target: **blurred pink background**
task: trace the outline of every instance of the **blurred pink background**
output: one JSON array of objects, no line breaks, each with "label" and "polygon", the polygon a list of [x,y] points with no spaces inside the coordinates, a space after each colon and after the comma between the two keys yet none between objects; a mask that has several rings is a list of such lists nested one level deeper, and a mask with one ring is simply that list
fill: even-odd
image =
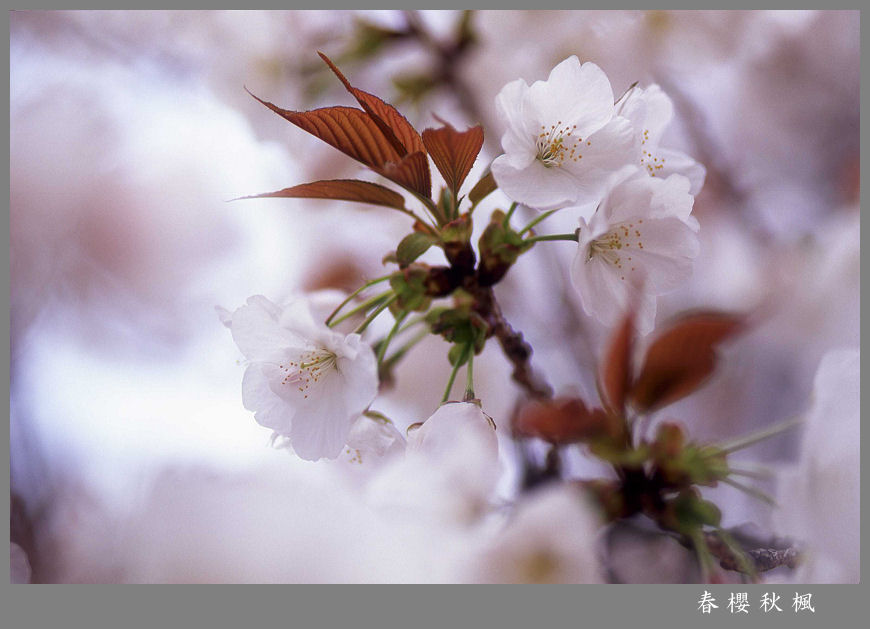
[{"label": "blurred pink background", "polygon": [[[827,349],[859,345],[859,12],[480,12],[468,17],[469,42],[448,65],[444,60],[464,17],[459,12],[124,12],[15,12],[10,15],[11,460],[14,540],[29,553],[34,580],[113,580],[115,565],[90,558],[76,535],[98,539],[102,510],[132,508],[161,473],[191,475],[197,483],[289,465],[288,454],[268,447],[269,435],[241,405],[241,356],[215,314],[214,305],[233,309],[258,292],[278,301],[312,288],[354,289],[364,278],[381,274],[381,259],[409,229],[404,216],[324,200],[229,200],[321,178],[356,176],[359,166],[257,104],[243,89],[288,109],[306,109],[351,101],[317,57],[317,49],[331,56],[355,85],[394,103],[420,129],[434,124],[436,114],[458,127],[483,122],[487,141],[469,180],[475,181],[501,149],[493,98],[514,78],[543,79],[554,65],[573,53],[604,68],[617,95],[633,82],[660,84],[676,103],[669,142],[707,165],[707,183],[695,202],[702,247],[690,285],[659,300],[658,322],[695,306],[763,312],[760,325],[728,349],[720,371],[708,388],[670,409],[699,438],[726,438],[793,416],[807,407],[814,372]],[[507,315],[536,348],[533,363],[557,389],[594,395],[593,366],[608,331],[584,316],[567,284],[567,261],[532,253],[498,290]],[[440,340],[432,338],[409,363],[383,404],[402,428],[431,414],[449,369]],[[484,409],[503,425],[518,393],[497,350],[489,347],[479,368]],[[745,453],[748,459],[785,463],[795,458],[795,438],[783,437]],[[768,514],[742,496],[721,493],[735,520],[765,523]],[[507,199],[494,194],[487,207],[507,207]]]}]

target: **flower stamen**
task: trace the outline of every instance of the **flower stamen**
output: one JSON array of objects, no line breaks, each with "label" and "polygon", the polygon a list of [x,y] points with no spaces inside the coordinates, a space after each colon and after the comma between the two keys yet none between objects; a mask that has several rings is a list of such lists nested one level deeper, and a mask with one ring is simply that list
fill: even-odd
[{"label": "flower stamen", "polygon": [[561,166],[566,159],[576,162],[583,158],[578,150],[583,138],[575,137],[573,133],[577,125],[566,126],[559,121],[548,128],[541,124],[541,131],[536,139],[537,158],[546,167]]},{"label": "flower stamen", "polygon": [[325,373],[334,368],[337,370],[337,355],[323,348],[302,353],[299,361],[290,361],[285,364],[279,364],[278,368],[286,374],[280,382],[281,385],[296,385],[300,393],[307,399],[309,389],[321,379]]},{"label": "flower stamen", "polygon": [[[591,261],[594,256],[598,255],[602,260],[623,272],[624,266],[627,262],[631,271],[635,271],[636,267],[631,265],[632,257],[628,255],[628,250],[623,256],[623,249],[627,250],[633,247],[640,250],[644,249],[640,227],[643,220],[639,220],[637,229],[634,223],[621,223],[616,225],[610,230],[598,238],[590,242],[586,262]],[[625,280],[625,275],[620,275],[620,280]]]}]

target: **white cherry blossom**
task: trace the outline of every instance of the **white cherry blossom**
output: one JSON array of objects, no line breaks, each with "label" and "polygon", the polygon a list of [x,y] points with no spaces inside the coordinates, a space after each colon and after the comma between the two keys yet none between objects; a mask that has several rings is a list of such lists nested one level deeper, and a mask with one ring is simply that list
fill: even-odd
[{"label": "white cherry blossom", "polygon": [[571,278],[579,294],[584,311],[606,325],[614,325],[628,308],[633,291],[637,291],[637,310],[636,325],[642,335],[652,330],[656,312],[656,296],[675,289],[691,276],[693,260],[698,254],[697,220],[691,214],[694,199],[689,193],[689,181],[681,175],[672,175],[665,180],[638,174],[616,186],[588,222],[580,217],[578,250],[571,268]]},{"label": "white cherry blossom", "polygon": [[378,381],[376,359],[372,350],[357,334],[342,334],[314,321],[307,300],[297,300],[284,309],[258,295],[248,299],[246,304],[232,314],[230,325],[234,340],[249,362],[243,378],[243,403],[246,409],[253,411],[257,422],[275,431],[275,438],[286,438],[296,453],[304,459],[335,458],[347,442],[353,422],[364,412],[377,393]]},{"label": "white cherry blossom", "polygon": [[502,139],[503,154],[493,162],[492,172],[501,190],[513,200],[537,209],[546,210],[573,203],[580,205],[598,202],[612,182],[631,173],[634,159],[634,138],[631,122],[615,114],[613,90],[605,73],[593,63],[581,64],[576,56],[570,56],[552,70],[547,81],[537,81],[530,86],[522,78],[507,84],[497,96],[496,103],[499,115],[507,127]]},{"label": "white cherry blossom", "polygon": [[699,193],[703,185],[706,174],[706,168],[691,157],[679,151],[660,147],[660,141],[673,117],[674,111],[673,103],[657,84],[653,84],[646,88],[632,87],[617,104],[616,109],[619,115],[630,120],[634,129],[636,159],[643,170],[651,176],[665,178],[674,173],[684,175],[691,183],[689,193],[695,196]]}]

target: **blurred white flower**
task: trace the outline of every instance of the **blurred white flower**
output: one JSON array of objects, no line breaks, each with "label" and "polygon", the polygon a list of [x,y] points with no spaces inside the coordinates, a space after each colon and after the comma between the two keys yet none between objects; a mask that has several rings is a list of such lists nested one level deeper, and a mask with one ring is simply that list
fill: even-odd
[{"label": "blurred white flower", "polygon": [[356,470],[363,470],[366,474],[378,469],[387,462],[401,455],[405,450],[406,441],[401,433],[390,420],[374,415],[362,415],[354,421],[347,439],[347,443],[339,458],[339,462]]},{"label": "blurred white flower", "polygon": [[232,315],[231,328],[233,338],[249,362],[243,378],[243,402],[246,409],[254,411],[257,422],[274,430],[277,437],[287,437],[297,455],[309,461],[323,457],[336,458],[346,443],[354,420],[362,414],[377,394],[378,384],[376,360],[373,352],[358,334],[341,334],[315,322],[306,299],[295,300],[284,310],[260,295],[252,297]]},{"label": "blurred white flower", "polygon": [[796,537],[805,546],[803,562],[794,577],[795,582],[828,583],[858,583],[860,574],[860,354],[857,349],[829,351],[822,359],[815,379],[813,404],[807,415],[801,457],[796,467],[782,475],[778,496],[779,507],[774,515],[774,521],[783,532]]},{"label": "blurred white flower", "polygon": [[632,170],[634,139],[630,122],[615,114],[613,93],[607,77],[599,67],[591,63],[581,64],[576,56],[571,56],[552,69],[547,81],[537,81],[531,86],[521,79],[508,83],[495,99],[499,115],[508,127],[501,140],[505,153],[493,162],[492,172],[502,191],[513,200],[538,209],[550,209],[571,203],[582,205],[597,202],[612,182]]},{"label": "blurred white flower", "polygon": [[606,325],[614,324],[625,311],[633,291],[639,291],[636,322],[641,335],[652,331],[656,309],[656,296],[676,288],[691,276],[692,261],[698,254],[697,220],[690,215],[694,200],[689,193],[689,180],[677,174],[661,179],[638,175],[616,186],[588,223],[580,217],[579,247],[571,268],[572,281],[579,294],[584,311]]},{"label": "blurred white flower", "polygon": [[635,135],[635,149],[639,155],[639,165],[652,176],[665,178],[674,173],[678,173],[687,177],[691,183],[689,193],[695,196],[699,193],[703,185],[707,169],[683,152],[659,147],[662,136],[673,117],[674,109],[671,100],[658,85],[654,84],[646,88],[632,87],[617,104],[616,109],[618,114],[630,120],[633,126]]},{"label": "blurred white flower", "polygon": [[472,556],[469,579],[476,582],[499,583],[589,583],[604,582],[596,549],[599,523],[592,508],[585,503],[583,494],[565,484],[544,488],[520,500],[512,517],[501,531],[495,535]]},{"label": "blurred white flower", "polygon": [[[329,466],[300,465],[300,461],[284,457],[242,472],[225,473],[199,468],[169,468],[132,494],[130,506],[91,506],[77,519],[56,521],[61,546],[61,581],[82,582],[167,583],[309,583],[412,582],[429,581],[427,539],[415,540],[372,512],[360,499],[360,494]],[[80,504],[70,506],[65,515],[75,515],[83,510]]]},{"label": "blurred white flower", "polygon": [[10,541],[10,582],[19,584],[24,583],[29,583],[31,575],[31,568],[26,552],[17,544]]}]

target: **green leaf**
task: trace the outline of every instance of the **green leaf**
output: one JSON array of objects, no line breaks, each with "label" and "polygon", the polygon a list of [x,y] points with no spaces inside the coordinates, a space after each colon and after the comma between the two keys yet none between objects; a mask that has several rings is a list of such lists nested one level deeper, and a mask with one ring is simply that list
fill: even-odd
[{"label": "green leaf", "polygon": [[432,246],[438,242],[436,238],[430,235],[419,232],[413,232],[403,238],[399,244],[396,252],[397,260],[401,268],[406,267],[414,261]]}]

